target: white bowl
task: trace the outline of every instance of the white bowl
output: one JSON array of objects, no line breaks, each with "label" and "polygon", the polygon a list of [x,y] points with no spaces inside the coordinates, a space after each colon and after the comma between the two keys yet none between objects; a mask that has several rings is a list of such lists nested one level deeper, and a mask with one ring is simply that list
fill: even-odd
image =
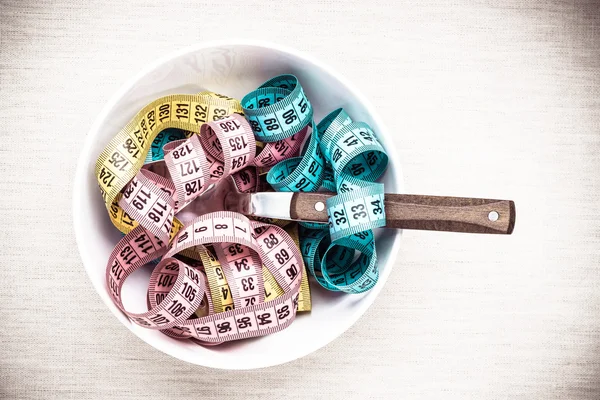
[{"label": "white bowl", "polygon": [[[91,128],[78,163],[73,200],[74,223],[77,242],[84,266],[97,292],[115,316],[138,337],[162,352],[191,363],[220,369],[249,369],[271,366],[291,361],[317,350],[337,337],[354,324],[372,303],[387,280],[399,248],[401,234],[399,230],[376,230],[376,243],[381,278],[373,289],[361,295],[342,294],[325,291],[315,282],[311,281],[313,308],[311,313],[300,313],[290,327],[278,333],[260,338],[243,340],[214,347],[202,347],[191,342],[172,339],[157,331],[145,329],[129,321],[111,301],[105,281],[105,270],[108,257],[121,235],[111,224],[93,173],[97,157],[108,142],[143,106],[155,99],[168,94],[193,93],[208,89],[240,99],[248,92],[275,75],[289,73],[297,76],[314,108],[317,122],[334,108],[343,107],[355,121],[366,121],[378,135],[389,156],[389,167],[382,180],[387,192],[402,192],[403,187],[400,163],[391,134],[374,108],[353,86],[329,67],[307,55],[279,45],[253,41],[237,40],[202,44],[185,49],[155,62],[125,84],[106,105]],[[150,274],[144,270],[132,275],[125,285],[123,292],[125,307],[132,311],[146,311],[145,295]]]}]

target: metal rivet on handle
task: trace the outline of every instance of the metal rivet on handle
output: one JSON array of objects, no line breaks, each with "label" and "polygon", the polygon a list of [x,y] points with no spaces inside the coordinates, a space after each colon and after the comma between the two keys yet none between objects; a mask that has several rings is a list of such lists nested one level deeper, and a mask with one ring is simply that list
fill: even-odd
[{"label": "metal rivet on handle", "polygon": [[488,219],[493,222],[497,221],[499,217],[499,216],[498,212],[494,211],[491,211],[488,215]]},{"label": "metal rivet on handle", "polygon": [[325,207],[324,203],[319,201],[320,202],[316,202],[314,206],[315,210],[321,212],[319,211],[323,211]]}]

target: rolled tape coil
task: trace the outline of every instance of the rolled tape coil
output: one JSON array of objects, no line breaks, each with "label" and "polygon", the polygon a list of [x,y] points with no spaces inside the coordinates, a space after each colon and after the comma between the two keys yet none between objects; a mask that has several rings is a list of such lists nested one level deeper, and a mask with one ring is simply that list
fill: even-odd
[{"label": "rolled tape coil", "polygon": [[[219,312],[228,311],[234,308],[234,304],[233,295],[229,286],[226,275],[223,271],[221,264],[215,254],[214,250],[208,248],[197,251],[201,259],[204,266],[209,285],[214,311]],[[269,301],[281,296],[284,292],[268,269],[264,265],[262,270],[264,285],[264,291],[265,301]],[[301,282],[301,289],[299,293],[298,311],[310,311],[312,306],[311,302],[309,285],[304,263],[302,262],[303,275]],[[299,246],[298,229],[296,224],[291,224],[284,229],[290,236],[296,245]],[[236,245],[231,245],[224,250],[232,254],[239,253],[239,249]]]},{"label": "rolled tape coil", "polygon": [[[264,335],[286,328],[295,319],[302,277],[301,255],[292,239],[282,228],[250,220],[240,214],[229,212],[217,212],[200,216],[180,231],[168,246],[158,238],[139,226],[126,235],[115,248],[109,260],[106,277],[113,302],[135,323],[146,328],[160,330],[180,339],[193,338],[203,343],[216,343]],[[208,287],[205,274],[201,268],[195,268],[178,259],[172,257],[187,249],[201,247],[209,244],[225,246],[237,244],[248,253],[245,264],[260,267],[254,259],[266,267],[273,276],[284,293],[273,300],[242,307],[215,314],[199,317],[192,316],[207,299]],[[130,274],[151,260],[163,256],[162,260],[155,269],[159,271],[149,285],[157,288],[160,278],[169,291],[162,296],[156,297],[157,291],[149,294],[150,310],[144,313],[133,313],[126,310],[122,304],[121,291],[124,282]],[[242,268],[233,276],[242,297],[258,295],[258,279],[251,269]],[[171,274],[163,274],[168,269]],[[279,261],[283,256],[284,262]]]},{"label": "rolled tape coil", "polygon": [[245,115],[252,127],[257,139],[263,142],[273,142],[283,140],[301,131],[312,119],[313,110],[296,77],[292,75],[280,75],[265,82],[256,90],[244,96],[241,102]]},{"label": "rolled tape coil", "polygon": [[[352,293],[361,293],[373,287],[378,279],[377,259],[372,229],[386,225],[383,198],[384,192],[383,185],[375,182],[386,169],[388,158],[372,129],[365,122],[354,122],[343,109],[334,110],[317,125],[312,120],[313,110],[298,80],[293,75],[281,75],[266,82],[243,98],[241,104],[255,134],[263,140],[285,139],[287,135],[309,128],[312,132],[307,144],[299,156],[286,159],[276,164],[268,171],[267,180],[275,191],[312,192],[322,189],[339,192],[327,201],[329,225],[301,222],[301,248],[308,270],[322,286],[330,290]],[[302,113],[298,114],[300,104]]]},{"label": "rolled tape coil", "polygon": [[303,225],[301,232],[301,249],[308,269],[320,284],[329,290],[353,293],[361,293],[373,287],[378,280],[377,257],[372,229],[385,225],[385,213],[383,200],[384,192],[383,184],[375,183],[387,167],[388,158],[376,135],[366,123],[353,121],[343,109],[338,109],[329,114],[319,123],[318,130],[322,132],[321,148],[327,161],[324,184],[329,190],[333,185],[339,194],[327,199],[327,210],[329,218],[329,227],[320,229],[314,225]]}]

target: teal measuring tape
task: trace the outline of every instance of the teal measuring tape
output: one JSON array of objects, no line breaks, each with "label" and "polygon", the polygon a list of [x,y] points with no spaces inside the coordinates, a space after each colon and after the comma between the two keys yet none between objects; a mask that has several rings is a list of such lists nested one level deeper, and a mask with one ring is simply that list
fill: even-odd
[{"label": "teal measuring tape", "polygon": [[158,133],[151,145],[150,151],[148,151],[145,163],[147,163],[164,159],[163,146],[168,143],[177,140],[184,139],[186,138],[185,131],[180,129],[174,128],[168,128]]},{"label": "teal measuring tape", "polygon": [[378,279],[377,259],[372,229],[385,225],[384,194],[383,184],[374,182],[385,172],[388,161],[387,155],[370,127],[365,122],[354,122],[343,109],[334,110],[317,125],[312,120],[312,107],[296,77],[292,75],[282,75],[271,79],[243,98],[241,104],[258,140],[269,142],[285,139],[309,125],[312,129],[311,137],[301,156],[284,160],[274,166],[267,175],[267,181],[276,191],[313,192],[322,188],[339,193],[326,201],[330,224],[301,223],[300,235],[301,251],[309,271],[322,286],[330,290],[351,293],[361,293],[373,287]]},{"label": "teal measuring tape", "polygon": [[[318,282],[327,289],[352,293],[360,293],[370,289],[376,284],[378,278],[377,259],[372,229],[385,225],[385,212],[383,204],[384,189],[383,184],[374,182],[385,172],[388,161],[386,153],[369,126],[363,122],[353,122],[344,109],[338,109],[326,116],[318,126],[318,130],[323,133],[320,145],[332,169],[329,174],[334,179],[327,184],[334,187],[339,194],[327,200],[327,209],[329,217],[329,231],[306,228],[302,229],[301,249],[306,263]],[[359,256],[354,256],[358,250]]]},{"label": "teal measuring tape", "polygon": [[250,124],[257,139],[266,143],[282,140],[298,132],[312,121],[313,110],[296,77],[292,75],[287,74],[277,76],[265,82],[256,90],[246,95],[241,101],[244,114]]},{"label": "teal measuring tape", "polygon": [[330,232],[333,240],[385,225],[385,214],[383,204],[384,189],[383,184],[374,182],[385,172],[388,162],[388,157],[371,128],[365,122],[353,122],[343,109],[338,109],[329,114],[319,125],[319,129],[324,131],[321,146],[332,166],[333,170],[334,181],[338,194],[327,201]]},{"label": "teal measuring tape", "polygon": [[313,109],[296,77],[292,75],[280,75],[269,80],[263,84],[256,90],[246,95],[241,102],[244,113],[252,128],[257,139],[264,142],[270,142],[282,140],[297,133],[307,126],[311,125],[312,131],[308,147],[303,156],[290,158],[282,161],[269,170],[267,177],[267,181],[276,191],[311,192],[318,190],[322,183],[324,174],[325,162],[320,145],[320,140],[318,128],[312,119]]}]

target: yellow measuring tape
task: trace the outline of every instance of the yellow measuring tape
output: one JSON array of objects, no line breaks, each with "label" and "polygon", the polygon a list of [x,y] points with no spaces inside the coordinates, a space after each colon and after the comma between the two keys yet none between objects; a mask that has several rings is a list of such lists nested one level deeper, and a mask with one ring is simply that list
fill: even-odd
[{"label": "yellow measuring tape", "polygon": [[[125,186],[138,172],[142,167],[152,142],[158,133],[167,128],[177,128],[191,132],[199,133],[201,125],[208,121],[213,121],[234,113],[242,113],[242,109],[238,101],[229,97],[206,91],[195,95],[171,95],[160,98],[145,106],[109,143],[100,155],[97,162],[95,171],[103,198],[113,224],[123,233],[128,233],[138,225],[118,204],[121,196],[121,191]],[[171,232],[171,240],[182,225],[178,220],[174,219],[173,228]]]}]

